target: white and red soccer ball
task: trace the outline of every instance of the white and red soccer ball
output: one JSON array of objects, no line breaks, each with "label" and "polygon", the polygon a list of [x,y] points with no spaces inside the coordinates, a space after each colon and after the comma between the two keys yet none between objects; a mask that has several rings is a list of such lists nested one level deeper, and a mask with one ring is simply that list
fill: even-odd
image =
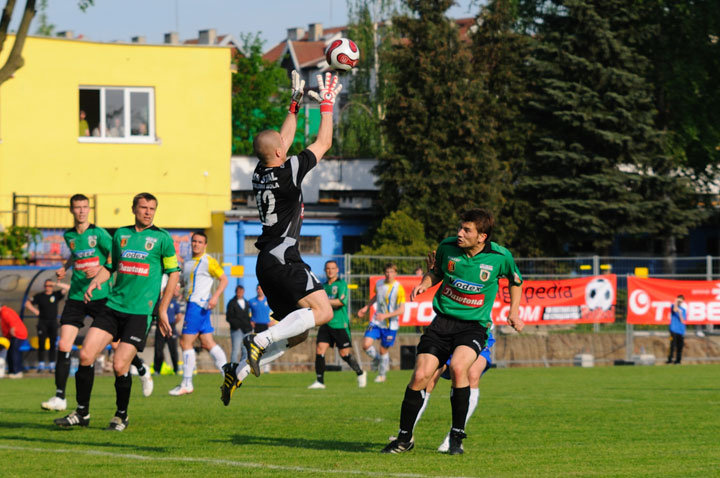
[{"label": "white and red soccer ball", "polygon": [[326,60],[330,67],[336,70],[348,71],[355,67],[359,61],[360,51],[356,44],[351,40],[347,38],[341,38],[331,42],[325,50],[325,54]]}]

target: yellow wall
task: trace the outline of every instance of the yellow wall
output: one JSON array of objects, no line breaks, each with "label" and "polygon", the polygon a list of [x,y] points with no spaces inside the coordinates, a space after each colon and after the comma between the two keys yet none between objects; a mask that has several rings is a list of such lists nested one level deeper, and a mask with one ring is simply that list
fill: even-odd
[{"label": "yellow wall", "polygon": [[[12,209],[12,193],[42,195],[98,194],[98,224],[110,228],[132,223],[131,201],[134,194],[146,190],[160,199],[155,224],[165,228],[211,228],[211,212],[228,210],[230,206],[231,110],[230,103],[231,92],[230,49],[207,46],[183,46],[97,43],[41,37],[27,38],[24,51],[25,65],[0,88],[0,211]],[[79,86],[153,87],[154,91],[156,142],[152,144],[89,144],[78,141]],[[2,56],[3,63],[14,39],[10,36]],[[9,216],[2,213],[0,220],[7,226]]]}]

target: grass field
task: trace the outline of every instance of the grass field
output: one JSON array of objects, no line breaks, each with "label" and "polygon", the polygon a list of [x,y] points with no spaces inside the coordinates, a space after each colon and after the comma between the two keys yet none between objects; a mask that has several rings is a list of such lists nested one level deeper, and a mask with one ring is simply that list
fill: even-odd
[{"label": "grass field", "polygon": [[[97,376],[91,406],[91,423],[88,429],[57,430],[51,421],[62,413],[42,411],[39,405],[55,390],[51,377],[0,381],[0,460],[3,476],[188,476],[374,476],[378,477],[473,476],[699,476],[720,476],[720,365],[577,368],[524,368],[491,370],[483,379],[479,406],[468,427],[463,456],[447,456],[434,451],[450,427],[449,383],[440,383],[415,433],[416,449],[403,455],[383,455],[378,452],[397,429],[400,406],[409,371],[391,372],[385,384],[368,383],[367,389],[357,389],[353,373],[326,373],[327,390],[306,390],[314,378],[312,374],[270,374],[257,379],[250,376],[227,408],[219,400],[220,375],[196,375],[193,395],[172,398],[166,392],[178,383],[178,377],[156,376],[155,393],[147,399],[142,396],[138,380],[134,381],[129,427],[123,433],[103,431],[114,411],[113,377]],[[69,380],[69,404],[74,405],[74,379]]]}]

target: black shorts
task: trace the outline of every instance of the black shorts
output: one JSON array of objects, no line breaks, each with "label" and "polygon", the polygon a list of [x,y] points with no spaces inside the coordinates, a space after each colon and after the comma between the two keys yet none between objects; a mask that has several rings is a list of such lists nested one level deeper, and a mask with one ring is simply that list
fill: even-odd
[{"label": "black shorts", "polygon": [[339,329],[329,327],[326,323],[318,328],[317,341],[318,342],[328,343],[331,347],[337,346],[340,350],[352,347],[351,346],[351,340],[346,329],[345,328]]},{"label": "black shorts", "polygon": [[134,345],[138,352],[143,352],[150,326],[150,315],[130,314],[114,310],[108,307],[104,307],[103,312],[96,317],[91,326],[109,332],[113,337],[113,342],[118,340]]},{"label": "black shorts", "polygon": [[463,345],[470,347],[479,355],[487,342],[488,336],[486,327],[475,321],[458,320],[448,316],[438,314],[422,335],[417,348],[417,354],[426,353],[436,356],[441,364],[444,364],[456,348]]},{"label": "black shorts", "polygon": [[256,265],[256,273],[259,283],[268,299],[268,304],[273,312],[273,318],[278,321],[298,308],[297,301],[318,290],[324,290],[321,283],[311,271],[310,267],[302,261],[296,245],[287,247],[287,243],[283,243],[274,247],[269,246],[259,253]]},{"label": "black shorts", "polygon": [[102,299],[91,301],[87,303],[81,300],[67,299],[63,310],[60,322],[61,325],[69,325],[74,326],[80,329],[84,326],[84,321],[87,316],[90,316],[94,319],[104,310],[107,299]]},{"label": "black shorts", "polygon": [[257,333],[261,333],[269,328],[269,323],[255,323],[254,325],[253,332],[257,334]]}]

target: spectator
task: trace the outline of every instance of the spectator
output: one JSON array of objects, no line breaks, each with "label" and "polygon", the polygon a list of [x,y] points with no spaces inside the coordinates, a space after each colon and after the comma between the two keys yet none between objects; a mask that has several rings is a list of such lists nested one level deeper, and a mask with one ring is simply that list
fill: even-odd
[{"label": "spectator", "polygon": [[8,350],[8,378],[23,378],[23,372],[22,353],[20,349],[23,340],[26,340],[28,336],[27,329],[18,314],[10,308],[0,304],[0,328],[4,337],[8,338],[10,342]]},{"label": "spectator", "polygon": [[679,294],[671,307],[670,316],[671,321],[669,327],[671,339],[669,354],[666,364],[673,363],[673,354],[675,351],[675,364],[681,364],[682,352],[684,345],[684,336],[686,329],[685,321],[686,323],[687,313],[684,304],[684,296]]},{"label": "spectator", "polygon": [[249,302],[244,299],[244,288],[241,284],[236,287],[236,295],[227,303],[226,310],[226,319],[230,325],[232,346],[231,357],[231,362],[237,362],[241,363],[245,361],[247,357],[247,353],[243,345],[243,339],[246,334],[252,333],[252,326],[250,316]]},{"label": "spectator", "polygon": [[164,356],[164,348],[167,343],[169,351],[174,373],[178,373],[179,369],[177,331],[176,327],[177,321],[182,319],[181,307],[179,301],[181,297],[181,288],[179,282],[167,310],[168,320],[172,333],[164,337],[159,327],[156,327],[155,339],[154,362],[154,370],[155,374],[160,374],[162,367]]},{"label": "spectator", "polygon": [[84,110],[80,110],[79,115],[79,136],[90,136],[90,132],[88,123],[86,119],[86,114]]},{"label": "spectator", "polygon": [[424,272],[423,268],[420,266],[419,266],[415,269],[414,274],[417,276],[423,276]]},{"label": "spectator", "polygon": [[[49,341],[48,360],[47,370],[54,371],[55,367],[56,348],[56,344],[58,332],[58,314],[59,302],[63,299],[64,295],[71,287],[67,284],[46,280],[44,284],[44,291],[34,295],[31,299],[27,300],[25,304],[26,308],[38,317],[37,329],[38,343],[38,363],[37,372],[42,372],[45,368],[45,345],[47,339]],[[62,290],[54,290],[55,285]]]},{"label": "spectator", "polygon": [[5,337],[0,337],[0,378],[4,378],[6,371],[6,361],[7,351],[10,345],[10,341]]},{"label": "spectator", "polygon": [[268,329],[270,321],[270,315],[271,311],[266,297],[260,285],[258,285],[256,291],[258,292],[256,297],[248,301],[251,312],[251,324],[256,334],[264,331]]},{"label": "spectator", "polygon": [[120,115],[114,115],[111,120],[111,125],[107,132],[107,137],[124,137],[124,129],[122,123],[122,119]]}]

